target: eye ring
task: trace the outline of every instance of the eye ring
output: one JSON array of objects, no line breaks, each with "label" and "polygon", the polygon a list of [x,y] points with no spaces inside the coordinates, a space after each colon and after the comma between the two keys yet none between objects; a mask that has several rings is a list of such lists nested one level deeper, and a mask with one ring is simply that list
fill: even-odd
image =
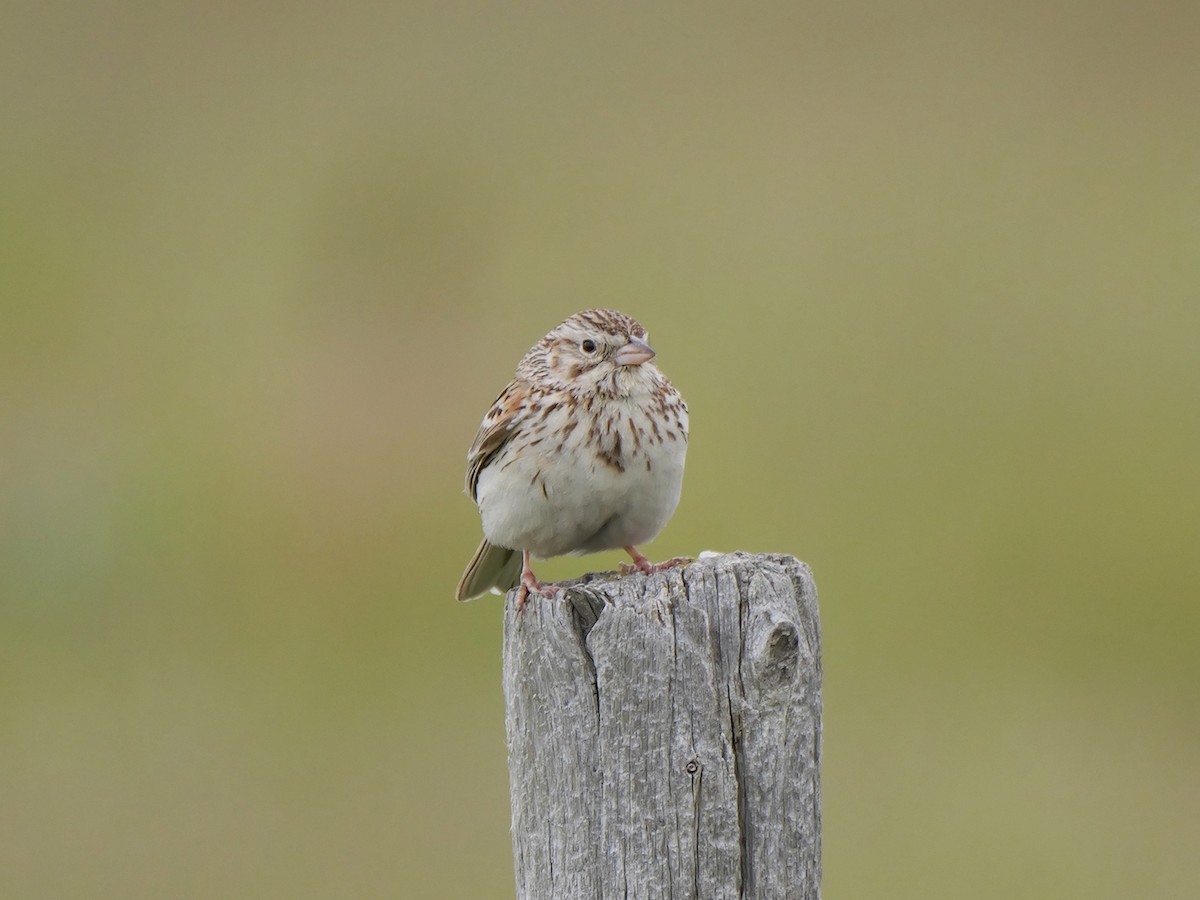
[{"label": "eye ring", "polygon": [[583,352],[590,355],[596,352],[597,348],[597,343],[593,340],[589,338],[581,340],[580,347]]}]

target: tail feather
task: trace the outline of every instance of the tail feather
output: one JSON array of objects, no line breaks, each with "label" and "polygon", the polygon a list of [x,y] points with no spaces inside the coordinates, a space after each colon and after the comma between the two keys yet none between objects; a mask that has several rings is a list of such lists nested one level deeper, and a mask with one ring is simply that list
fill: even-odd
[{"label": "tail feather", "polygon": [[460,601],[472,600],[488,592],[505,593],[519,583],[522,566],[522,555],[519,551],[493,545],[485,539],[481,543],[468,565],[456,589],[456,598]]}]

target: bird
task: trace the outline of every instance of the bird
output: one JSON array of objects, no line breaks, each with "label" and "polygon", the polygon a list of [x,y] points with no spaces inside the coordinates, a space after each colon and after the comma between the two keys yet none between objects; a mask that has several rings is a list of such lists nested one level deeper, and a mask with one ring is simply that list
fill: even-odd
[{"label": "bird", "polygon": [[657,536],[673,515],[680,497],[688,439],[688,407],[680,394],[656,366],[646,330],[632,317],[612,309],[586,309],[567,318],[538,341],[521,360],[514,376],[486,413],[467,455],[466,491],[478,506],[484,537],[457,585],[456,598],[462,601],[520,586],[515,609],[519,612],[532,593],[552,599],[560,588],[535,577],[530,560],[624,548],[633,561],[621,571],[651,573],[687,563],[682,557],[654,565],[636,548]]}]

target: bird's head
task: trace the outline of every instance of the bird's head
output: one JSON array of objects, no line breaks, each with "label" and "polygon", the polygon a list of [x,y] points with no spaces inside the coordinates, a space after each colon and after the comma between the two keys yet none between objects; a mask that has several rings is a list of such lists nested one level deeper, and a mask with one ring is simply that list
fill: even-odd
[{"label": "bird's head", "polygon": [[576,313],[548,333],[523,359],[517,373],[546,379],[576,395],[599,394],[626,396],[650,390],[661,377],[651,361],[657,355],[649,345],[647,332],[637,321],[615,310],[593,309]]}]

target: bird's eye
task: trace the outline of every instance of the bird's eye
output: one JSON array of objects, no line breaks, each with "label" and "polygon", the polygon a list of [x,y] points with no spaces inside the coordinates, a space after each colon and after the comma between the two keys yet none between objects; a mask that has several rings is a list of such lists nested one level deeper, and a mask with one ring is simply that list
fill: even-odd
[{"label": "bird's eye", "polygon": [[595,353],[597,349],[597,345],[595,341],[591,339],[585,339],[581,342],[580,346],[583,352],[587,354]]}]

